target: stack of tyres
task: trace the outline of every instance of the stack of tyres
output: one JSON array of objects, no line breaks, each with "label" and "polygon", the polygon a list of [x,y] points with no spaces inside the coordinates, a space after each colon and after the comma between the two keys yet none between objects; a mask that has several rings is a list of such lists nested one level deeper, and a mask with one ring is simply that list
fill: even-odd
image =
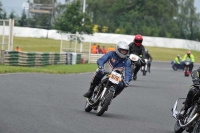
[{"label": "stack of tyres", "polygon": [[30,66],[35,66],[35,62],[36,56],[35,58],[36,53],[32,52],[34,53],[29,52],[31,53],[27,53],[28,60],[27,58],[26,62],[24,62],[25,64],[23,65]]},{"label": "stack of tyres", "polygon": [[4,64],[7,65],[14,66],[18,66],[19,64],[19,52],[17,51],[10,51],[6,54],[5,55]]},{"label": "stack of tyres", "polygon": [[58,64],[60,61],[60,54],[59,53],[55,53],[54,56],[54,64]]},{"label": "stack of tyres", "polygon": [[49,60],[50,56],[49,58],[49,53],[43,53],[42,56],[42,66],[49,65]]},{"label": "stack of tyres", "polygon": [[81,54],[77,54],[76,63],[77,64],[81,64],[82,60],[81,59]]}]

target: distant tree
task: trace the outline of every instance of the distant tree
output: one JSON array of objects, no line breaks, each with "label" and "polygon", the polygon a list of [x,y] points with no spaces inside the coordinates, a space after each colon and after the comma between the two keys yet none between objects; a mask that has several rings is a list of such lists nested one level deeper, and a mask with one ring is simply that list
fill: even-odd
[{"label": "distant tree", "polygon": [[[76,34],[78,31],[79,35],[78,37],[77,35],[78,42],[80,43],[85,39],[80,35],[85,34],[93,34],[93,24],[90,19],[90,18],[86,13],[82,13],[81,8],[80,0],[76,0],[78,1],[73,2],[70,4],[66,5],[66,9],[62,15],[58,19],[55,24],[55,30],[56,28],[58,32],[63,33],[67,33]],[[68,36],[68,38],[70,41],[70,49],[71,47],[72,41],[73,41],[77,38],[72,35]]]},{"label": "distant tree", "polygon": [[[39,4],[43,3],[41,4],[52,4],[52,0],[33,0],[33,3]],[[54,2],[57,2],[57,0],[54,0]]]},{"label": "distant tree", "polygon": [[62,15],[60,14],[63,14],[66,9],[66,4],[61,4],[63,3],[60,2],[56,3],[54,13],[54,21],[58,20],[56,19],[58,18]]},{"label": "distant tree", "polygon": [[16,18],[15,12],[13,11],[12,10],[9,16],[9,18],[14,19]]},{"label": "distant tree", "polygon": [[3,6],[0,0],[0,19],[6,19],[6,13],[2,7]]},{"label": "distant tree", "polygon": [[27,25],[27,17],[25,11],[26,10],[23,10],[22,15],[19,21],[19,25],[23,27],[23,26]]},{"label": "distant tree", "polygon": [[[90,18],[86,13],[82,13],[81,8],[80,0],[75,1],[77,2],[73,2],[70,4],[66,5],[66,10],[62,15],[57,21],[55,24],[55,28],[60,32],[69,33],[75,34],[76,32],[88,34],[93,34],[93,24],[90,19]],[[83,21],[84,18],[84,23]]]}]

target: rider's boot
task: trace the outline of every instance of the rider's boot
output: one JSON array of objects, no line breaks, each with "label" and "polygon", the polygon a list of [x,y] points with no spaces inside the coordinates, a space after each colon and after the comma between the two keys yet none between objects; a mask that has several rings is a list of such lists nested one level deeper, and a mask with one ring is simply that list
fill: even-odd
[{"label": "rider's boot", "polygon": [[137,78],[137,74],[133,74],[133,80],[136,80]]},{"label": "rider's boot", "polygon": [[147,70],[150,74],[150,67],[148,67]]},{"label": "rider's boot", "polygon": [[90,87],[88,91],[89,92],[86,92],[83,96],[87,98],[90,98],[92,95],[94,91],[95,87],[96,86],[92,83],[91,82]]}]

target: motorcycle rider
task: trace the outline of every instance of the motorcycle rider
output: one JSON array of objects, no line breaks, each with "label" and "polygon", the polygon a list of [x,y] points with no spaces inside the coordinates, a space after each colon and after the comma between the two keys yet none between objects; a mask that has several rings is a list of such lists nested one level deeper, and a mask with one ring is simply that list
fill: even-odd
[{"label": "motorcycle rider", "polygon": [[[189,67],[190,74],[192,72],[194,64],[195,59],[193,55],[192,56],[190,49],[189,51],[188,49],[187,54],[184,55],[183,60],[184,61],[188,59],[192,60],[191,61],[191,63]],[[185,67],[185,64],[184,65]]]},{"label": "motorcycle rider", "polygon": [[113,68],[117,70],[124,71],[125,69],[125,85],[121,80],[119,84],[118,83],[118,88],[117,86],[114,97],[121,93],[121,92],[124,88],[129,86],[129,82],[131,79],[130,61],[127,56],[129,48],[127,43],[123,41],[121,41],[117,43],[117,47],[115,51],[111,51],[107,53],[97,60],[97,63],[98,67],[94,75],[90,84],[89,90],[83,96],[87,98],[90,98],[92,95],[96,86],[98,85],[101,80],[105,75],[105,70],[110,70],[110,72]]},{"label": "motorcycle rider", "polygon": [[142,60],[143,60],[142,62],[138,62],[136,63],[136,67],[134,72],[130,72],[133,74],[133,80],[136,80],[137,78],[137,74],[141,67],[142,66],[146,65],[145,64],[144,57],[145,59],[145,49],[143,45],[142,46],[143,39],[142,35],[138,34],[136,35],[135,36],[133,42],[132,41],[129,45],[129,54],[134,54],[138,56],[142,55]]},{"label": "motorcycle rider", "polygon": [[182,59],[179,54],[175,57],[174,64],[176,67],[177,69],[182,62]]},{"label": "motorcycle rider", "polygon": [[145,49],[145,59],[149,59],[148,60],[147,68],[149,69],[147,69],[150,74],[150,71],[151,63],[153,59],[151,55],[149,54],[148,49]]},{"label": "motorcycle rider", "polygon": [[177,119],[179,119],[183,118],[183,116],[191,106],[194,96],[198,95],[196,96],[199,97],[200,95],[200,87],[199,89],[200,81],[200,67],[196,70],[195,70],[191,73],[192,81],[193,81],[193,85],[190,86],[190,89],[188,93],[185,102],[184,100],[183,106],[179,113],[178,115],[177,113]]}]

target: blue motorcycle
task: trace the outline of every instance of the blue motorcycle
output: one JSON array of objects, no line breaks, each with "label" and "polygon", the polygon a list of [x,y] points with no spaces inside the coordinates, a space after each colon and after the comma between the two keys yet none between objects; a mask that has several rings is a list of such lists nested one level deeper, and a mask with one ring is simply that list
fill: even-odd
[{"label": "blue motorcycle", "polygon": [[175,65],[174,60],[172,60],[171,63],[173,70],[177,71],[175,70],[179,69],[183,69],[184,67],[184,63],[182,62],[179,63],[181,64],[176,64]]}]

